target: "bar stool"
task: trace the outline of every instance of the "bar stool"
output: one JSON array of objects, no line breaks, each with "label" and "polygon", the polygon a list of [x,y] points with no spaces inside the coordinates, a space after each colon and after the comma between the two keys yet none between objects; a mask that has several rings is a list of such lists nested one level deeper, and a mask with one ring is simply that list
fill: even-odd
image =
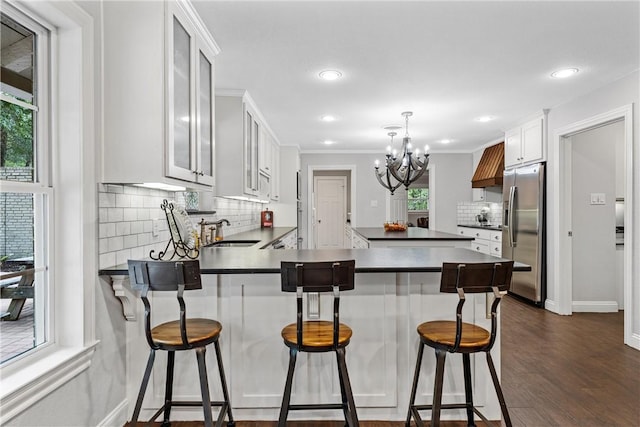
[{"label": "bar stool", "polygon": [[[281,333],[285,345],[289,348],[290,358],[288,371],[279,419],[279,427],[285,427],[289,410],[332,409],[342,409],[348,427],[355,427],[359,424],[345,360],[345,351],[352,335],[351,327],[339,322],[340,291],[354,290],[354,276],[355,260],[331,262],[309,262],[303,263],[281,262],[281,286],[283,292],[297,292],[297,321],[284,327]],[[298,351],[317,353],[335,351],[336,355],[342,402],[338,404],[290,404],[291,391],[297,355]],[[322,320],[303,321],[303,294],[309,292],[324,293],[333,292],[333,321]]]},{"label": "bar stool", "polygon": [[[150,347],[150,353],[130,425],[136,425],[154,362],[156,350],[168,351],[164,404],[148,422],[153,421],[164,411],[163,426],[169,426],[170,410],[175,406],[202,406],[204,411],[204,424],[208,427],[213,426],[211,407],[221,407],[215,426],[220,427],[226,414],[229,420],[227,425],[231,427],[235,425],[232,414],[218,339],[223,326],[216,320],[200,318],[187,318],[185,302],[183,296],[184,290],[194,290],[202,288],[199,264],[198,260],[172,261],[144,261],[128,260],[130,283],[133,289],[140,292],[145,309],[145,330],[147,341]],[[198,366],[202,401],[173,401],[172,396],[175,351],[195,349]],[[151,327],[151,305],[147,296],[149,291],[177,291],[177,299],[179,307],[179,319]],[[224,399],[224,401],[211,401],[209,392],[205,358],[206,346],[212,343],[214,344]]]},{"label": "bar stool", "polygon": [[[497,309],[503,294],[507,292],[510,286],[513,267],[513,261],[507,262],[465,264],[453,263],[443,263],[440,292],[449,293],[458,293],[459,301],[457,305],[455,321],[431,321],[420,324],[416,329],[420,337],[420,342],[406,423],[406,427],[410,426],[411,418],[414,418],[418,427],[423,427],[423,422],[419,414],[419,410],[432,410],[430,427],[438,427],[440,423],[440,413],[442,409],[466,409],[468,426],[474,426],[474,412],[486,423],[490,423],[485,416],[473,405],[470,362],[470,353],[485,352],[486,359],[505,423],[508,427],[512,425],[490,352],[494,344],[497,331]],[[441,404],[446,353],[462,353],[465,390],[465,403],[455,404]],[[462,321],[462,311],[466,293],[486,293],[492,291],[495,298],[491,306],[491,332],[479,326]],[[423,353],[425,345],[435,349],[436,357],[436,368],[433,401],[431,405],[416,405],[415,400]]]}]

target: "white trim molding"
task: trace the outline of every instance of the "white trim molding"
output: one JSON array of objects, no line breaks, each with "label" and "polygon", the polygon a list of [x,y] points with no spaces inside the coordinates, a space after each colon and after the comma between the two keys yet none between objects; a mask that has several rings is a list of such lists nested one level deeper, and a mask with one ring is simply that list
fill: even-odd
[{"label": "white trim molding", "polygon": [[124,399],[102,420],[97,424],[97,427],[120,427],[126,424],[128,420],[128,403],[127,399]]},{"label": "white trim molding", "polygon": [[615,301],[572,301],[572,312],[583,312],[606,313],[614,313],[619,311],[618,303]]},{"label": "white trim molding", "polygon": [[0,414],[0,425],[6,425],[12,418],[41,400],[54,390],[61,386],[88,368],[91,364],[92,356],[99,341],[95,341],[92,345],[81,348],[71,348],[58,350],[48,357],[43,358],[31,365],[29,369],[24,369],[2,378],[2,394],[0,398],[0,406],[2,410]]},{"label": "white trim molding", "polygon": [[550,184],[553,190],[554,209],[552,213],[557,220],[558,230],[551,238],[550,255],[558,262],[550,278],[556,300],[546,302],[545,307],[559,314],[570,315],[576,306],[591,310],[594,306],[589,302],[572,302],[571,245],[568,235],[570,228],[570,206],[566,195],[568,191],[567,185],[569,169],[567,166],[564,139],[577,133],[602,126],[622,119],[624,120],[625,184],[625,208],[624,267],[623,271],[624,283],[624,343],[640,350],[640,341],[636,339],[633,329],[633,313],[634,303],[638,305],[638,291],[637,280],[634,293],[633,267],[634,263],[634,236],[635,228],[633,212],[634,200],[633,195],[638,189],[634,179],[634,157],[633,104],[628,104],[610,111],[585,119],[554,130],[552,143],[553,157],[558,162],[552,173]]}]

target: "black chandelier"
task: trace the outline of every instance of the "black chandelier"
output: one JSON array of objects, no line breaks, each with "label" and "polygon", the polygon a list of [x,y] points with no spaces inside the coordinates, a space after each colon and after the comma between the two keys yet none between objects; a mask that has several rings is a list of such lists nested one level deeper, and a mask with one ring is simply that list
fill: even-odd
[{"label": "black chandelier", "polygon": [[[391,137],[391,145],[387,149],[384,171],[380,171],[379,166],[379,161],[375,160],[375,175],[380,184],[388,190],[393,195],[396,189],[403,185],[408,189],[410,185],[423,175],[427,168],[429,159],[429,154],[427,154],[428,146],[425,146],[425,153],[423,158],[420,157],[420,153],[418,149],[413,150],[408,130],[408,122],[409,118],[413,113],[408,111],[401,114],[405,119],[405,132],[399,157],[397,150],[393,149],[393,137],[398,134],[392,131],[387,134]],[[395,126],[391,126],[384,129],[395,129],[400,128]]]}]

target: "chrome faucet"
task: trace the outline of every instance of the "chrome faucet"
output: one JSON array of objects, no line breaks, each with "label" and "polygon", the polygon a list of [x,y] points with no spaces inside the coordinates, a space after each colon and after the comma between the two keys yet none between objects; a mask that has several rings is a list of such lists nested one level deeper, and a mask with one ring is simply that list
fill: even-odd
[{"label": "chrome faucet", "polygon": [[[206,226],[213,225],[217,223],[213,221],[206,221],[203,217],[199,223],[198,221],[198,225],[200,225],[200,246],[204,246],[212,242],[213,240],[213,233],[207,233],[207,231]],[[213,227],[210,227],[210,230],[213,230]]]},{"label": "chrome faucet", "polygon": [[221,220],[213,222],[213,224],[216,228],[215,237],[215,241],[219,241],[224,239],[223,230],[223,224],[225,223],[230,226],[230,222],[226,219],[221,219]]}]

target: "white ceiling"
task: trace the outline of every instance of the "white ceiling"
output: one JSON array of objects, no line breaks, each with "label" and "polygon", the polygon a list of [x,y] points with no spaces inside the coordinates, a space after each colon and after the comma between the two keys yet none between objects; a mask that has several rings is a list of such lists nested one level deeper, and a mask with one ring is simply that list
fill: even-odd
[{"label": "white ceiling", "polygon": [[[503,131],[525,118],[568,101],[623,77],[640,68],[640,10],[638,1],[532,2],[330,1],[195,1],[194,5],[222,50],[216,58],[216,89],[247,89],[282,145],[299,145],[303,151],[383,151],[389,140],[383,126],[391,123],[402,124],[401,112],[409,110],[415,112],[408,127],[415,146],[430,145],[432,152],[467,152],[502,137]],[[572,78],[560,80],[550,78],[551,72],[564,67],[577,67],[581,71]],[[320,71],[328,68],[341,70],[344,77],[331,83],[317,78]],[[323,114],[335,115],[339,120],[328,124],[319,120]],[[473,119],[485,115],[495,116],[495,121],[480,123]],[[443,137],[453,140],[448,146],[438,143]],[[334,146],[322,144],[325,139],[335,140]]]}]

